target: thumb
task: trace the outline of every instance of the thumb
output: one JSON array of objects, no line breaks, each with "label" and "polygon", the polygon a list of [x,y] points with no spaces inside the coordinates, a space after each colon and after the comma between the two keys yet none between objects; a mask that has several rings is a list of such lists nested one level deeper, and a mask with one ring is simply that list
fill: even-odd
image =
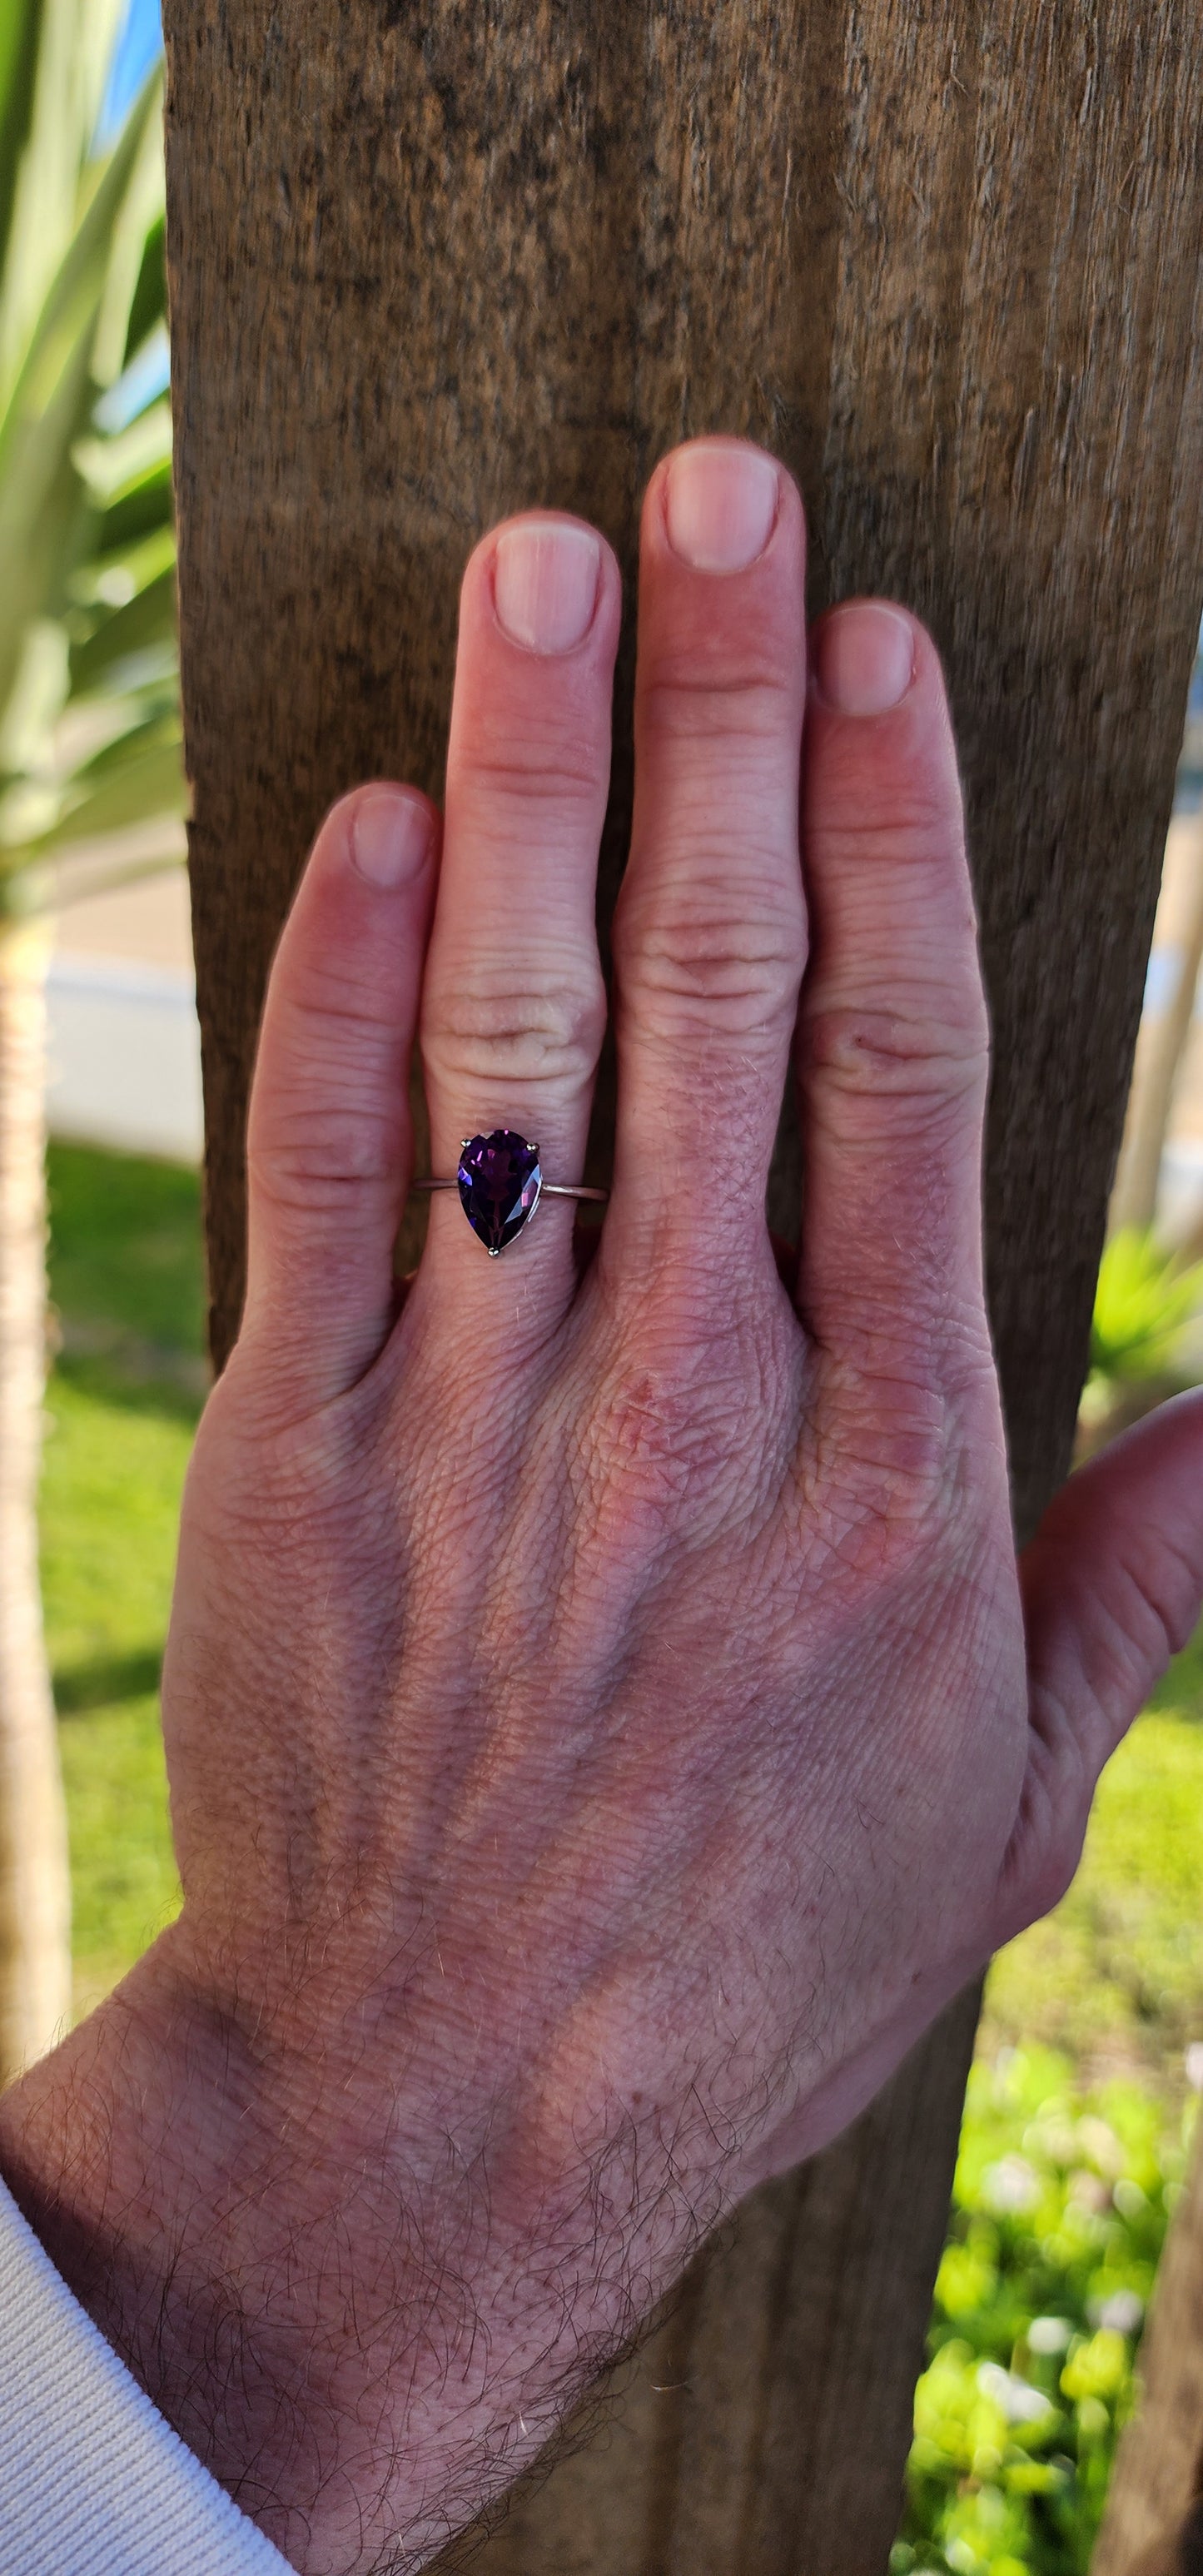
[{"label": "thumb", "polygon": [[1030,1741],[1022,1804],[1003,1880],[1014,1930],[1059,1900],[1077,1864],[1098,1776],[1172,1658],[1191,1635],[1203,1598],[1203,1390],[1195,1390],[1160,1407],[1075,1473],[1055,1497],[1019,1566],[1028,1646]]}]

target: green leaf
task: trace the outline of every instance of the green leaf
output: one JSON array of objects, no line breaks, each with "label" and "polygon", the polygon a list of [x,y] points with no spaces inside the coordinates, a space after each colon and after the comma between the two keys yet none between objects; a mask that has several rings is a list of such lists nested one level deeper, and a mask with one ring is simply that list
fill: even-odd
[{"label": "green leaf", "polygon": [[111,612],[87,639],[72,650],[70,668],[72,695],[86,695],[107,680],[111,682],[122,665],[147,652],[150,647],[175,639],[177,618],[175,563],[144,587],[129,603]]},{"label": "green leaf", "polygon": [[[183,813],[186,805],[179,722],[169,405],[157,399],[120,430],[109,427],[150,371],[98,402],[163,325],[165,306],[160,80],[152,74],[108,154],[93,158],[92,137],[124,0],[0,0],[0,444],[0,738],[4,743],[0,915],[50,899],[56,879],[47,858],[72,844],[111,845],[112,881],[123,869],[123,836],[133,826]],[[71,767],[72,745],[96,745]]]},{"label": "green leaf", "polygon": [[123,367],[129,364],[157,324],[166,319],[167,303],[165,255],[165,216],[161,214],[147,232],[137,279],[130,305],[123,361]]},{"label": "green leaf", "polygon": [[150,473],[170,466],[172,450],[172,426],[169,400],[164,395],[120,431],[82,437],[75,442],[72,452],[74,462],[90,491],[104,507],[111,507]]},{"label": "green leaf", "polygon": [[1177,1257],[1160,1246],[1151,1232],[1125,1228],[1109,1241],[1100,1266],[1092,1324],[1091,1368],[1108,1379],[1130,1381],[1173,1374],[1180,1363],[1183,1330],[1203,1305],[1203,1265],[1184,1266]]},{"label": "green leaf", "polygon": [[142,175],[138,167],[157,122],[162,91],[158,76],[152,75],[133,107],[114,148],[87,189],[80,216],[49,279],[42,304],[32,319],[0,427],[0,443],[11,434],[11,428],[42,408],[41,388],[56,383],[62,371],[62,350],[75,348],[81,329],[96,328],[113,255],[131,187]]},{"label": "green leaf", "polygon": [[151,466],[139,477],[125,486],[100,517],[96,532],[96,547],[99,555],[113,554],[159,531],[173,528],[174,521],[171,464],[169,457]]},{"label": "green leaf", "polygon": [[169,524],[156,527],[135,543],[94,552],[73,577],[70,586],[72,597],[84,607],[111,613],[130,604],[137,595],[162,574],[175,568],[175,544],[173,528]]},{"label": "green leaf", "polygon": [[126,747],[122,758],[113,758],[90,790],[68,803],[56,823],[27,848],[26,857],[35,861],[76,842],[123,831],[157,816],[182,815],[188,811],[188,792],[179,733],[177,728],[155,730],[154,738]]},{"label": "green leaf", "polygon": [[143,707],[140,693],[126,701],[122,712],[126,718],[102,744],[77,766],[66,783],[64,792],[76,798],[87,793],[128,760],[154,742],[168,742],[178,748],[180,737],[178,710],[173,707]]},{"label": "green leaf", "polygon": [[24,632],[32,617],[59,609],[68,566],[83,540],[88,501],[72,462],[72,450],[84,427],[92,399],[91,356],[118,222],[155,105],[156,93],[148,84],[90,194],[87,207],[54,276],[0,424],[0,709],[7,701],[19,663]]},{"label": "green leaf", "polygon": [[30,131],[44,12],[41,0],[5,0],[0,10],[0,246],[8,241],[20,168]]},{"label": "green leaf", "polygon": [[128,185],[118,205],[103,286],[92,363],[93,374],[102,387],[115,383],[125,365],[132,306],[142,275],[147,235],[162,209],[164,190],[162,123],[162,77],[156,65],[129,115],[128,125],[139,138]]},{"label": "green leaf", "polygon": [[0,251],[0,383],[6,394],[17,374],[51,283],[80,218],[82,174],[90,188],[92,144],[125,0],[42,0],[37,12],[37,57],[32,94]]}]

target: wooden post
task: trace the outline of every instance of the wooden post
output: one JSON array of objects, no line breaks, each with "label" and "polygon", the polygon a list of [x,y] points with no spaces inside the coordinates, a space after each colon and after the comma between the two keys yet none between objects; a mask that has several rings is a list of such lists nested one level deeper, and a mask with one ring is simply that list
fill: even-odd
[{"label": "wooden post", "polygon": [[1203,2576],[1203,2132],[1196,2137],[1186,2189],[1174,2213],[1159,2268],[1152,2309],[1139,2354],[1137,2410],[1120,2442],[1105,2515],[1091,2563],[1091,2576]]},{"label": "wooden post", "polygon": [[[1017,1529],[1025,1536],[1067,1463],[1203,585],[1203,440],[1197,312],[1203,228],[1203,15],[1187,0],[947,0],[940,10],[889,0],[481,0],[340,0],[167,0],[169,199],[183,638],[215,1356],[229,1350],[242,1294],[244,1105],[265,970],[310,832],[334,793],[376,771],[440,785],[459,571],[474,537],[502,512],[538,500],[594,516],[631,568],[639,491],[655,456],[684,433],[722,428],[761,437],[799,473],[811,513],[814,605],[858,588],[898,593],[931,622],[947,661],[963,756],[996,1049],[987,1192],[991,1300],[1011,1432]],[[559,2466],[472,2563],[539,2576],[880,2576],[896,2520],[913,2382],[943,2224],[974,2006],[957,2006],[847,2141],[749,2204],[728,2244],[697,2268],[653,2358],[622,2373],[622,2429]],[[629,657],[619,673],[616,778],[604,860],[603,916],[614,894],[630,792]],[[796,1152],[785,1129],[773,1196],[777,1223],[796,1206]]]}]

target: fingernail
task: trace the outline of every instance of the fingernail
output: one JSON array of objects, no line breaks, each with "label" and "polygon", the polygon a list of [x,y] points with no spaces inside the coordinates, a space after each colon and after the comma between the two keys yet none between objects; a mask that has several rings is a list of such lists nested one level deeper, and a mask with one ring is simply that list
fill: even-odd
[{"label": "fingernail", "polygon": [[350,843],[352,858],[361,876],[377,887],[394,888],[418,874],[426,855],[432,833],[428,809],[414,797],[383,790],[360,796],[353,810]]},{"label": "fingernail", "polygon": [[512,640],[536,652],[550,655],[567,652],[582,641],[592,621],[597,597],[601,552],[594,532],[573,522],[527,519],[506,530],[497,542],[494,573],[494,600],[499,623]]},{"label": "fingernail", "polygon": [[859,602],[843,607],[824,621],[818,636],[817,673],[823,694],[837,711],[854,716],[873,716],[899,704],[913,677],[913,635],[910,623],[901,613],[880,602]]},{"label": "fingernail", "polygon": [[666,525],[672,551],[693,568],[714,573],[731,573],[748,568],[764,550],[775,523],[779,498],[779,477],[773,460],[758,450],[746,446],[703,443],[684,447],[673,456],[667,474]]}]

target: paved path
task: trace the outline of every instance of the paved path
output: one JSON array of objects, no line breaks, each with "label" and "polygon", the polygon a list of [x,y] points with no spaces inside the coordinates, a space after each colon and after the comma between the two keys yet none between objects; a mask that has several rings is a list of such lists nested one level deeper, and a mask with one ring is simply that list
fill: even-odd
[{"label": "paved path", "polygon": [[181,1161],[198,1162],[203,1142],[199,1034],[196,1018],[186,875],[180,865],[120,889],[67,906],[60,912],[49,980],[49,1075],[47,1105],[52,1132]]}]

